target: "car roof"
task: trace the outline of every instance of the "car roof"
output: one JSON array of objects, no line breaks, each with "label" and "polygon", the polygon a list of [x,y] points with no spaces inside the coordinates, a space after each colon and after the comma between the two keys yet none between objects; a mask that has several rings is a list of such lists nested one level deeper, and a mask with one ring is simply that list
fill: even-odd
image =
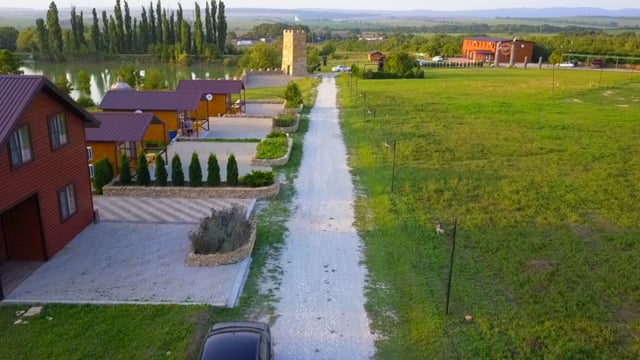
[{"label": "car roof", "polygon": [[253,360],[258,359],[261,340],[262,336],[269,337],[270,330],[268,324],[260,322],[248,321],[236,321],[234,322],[225,322],[215,324],[210,330],[204,345],[201,359],[208,360],[226,359],[243,360],[248,359]]},{"label": "car roof", "polygon": [[244,331],[228,331],[215,333],[208,338],[205,343],[201,359],[206,360],[222,360],[226,359],[243,360],[254,360],[258,359],[260,340],[260,333],[253,331]]}]

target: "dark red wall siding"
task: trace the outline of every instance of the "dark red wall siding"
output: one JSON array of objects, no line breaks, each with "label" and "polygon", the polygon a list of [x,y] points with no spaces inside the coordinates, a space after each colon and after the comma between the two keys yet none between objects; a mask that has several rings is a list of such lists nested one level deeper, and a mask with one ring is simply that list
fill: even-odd
[{"label": "dark red wall siding", "polygon": [[[42,226],[48,257],[52,256],[65,246],[71,239],[93,221],[93,207],[88,169],[84,125],[83,121],[71,112],[67,111],[67,123],[69,135],[69,144],[52,151],[48,128],[48,116],[64,110],[64,106],[45,93],[40,93],[35,99],[20,121],[20,125],[29,124],[34,158],[32,162],[16,169],[11,169],[7,146],[0,150],[0,184],[2,184],[2,195],[0,199],[0,214],[34,194],[38,194]],[[62,223],[58,202],[58,191],[71,183],[75,184],[77,207],[77,213]]]}]

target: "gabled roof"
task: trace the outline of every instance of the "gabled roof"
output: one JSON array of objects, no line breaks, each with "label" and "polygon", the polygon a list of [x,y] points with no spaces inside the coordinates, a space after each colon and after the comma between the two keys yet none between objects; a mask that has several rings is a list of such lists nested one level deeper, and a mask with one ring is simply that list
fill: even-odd
[{"label": "gabled roof", "polygon": [[177,92],[188,91],[196,91],[202,94],[240,94],[245,88],[244,84],[242,80],[204,80],[201,79],[197,80],[180,80],[177,87]]},{"label": "gabled roof", "polygon": [[70,96],[61,91],[58,87],[45,77],[41,75],[0,75],[0,152],[3,149],[5,144],[16,125],[23,115],[35,97],[42,91],[48,94],[64,105],[67,110],[74,113],[85,122],[85,126],[90,127],[99,126],[99,122],[83,108],[76,103]]},{"label": "gabled roof", "polygon": [[107,112],[95,112],[91,114],[101,122],[100,128],[89,128],[85,129],[86,141],[91,142],[105,142],[142,141],[150,124],[163,124],[163,122],[151,113],[129,113]]},{"label": "gabled roof", "polygon": [[132,91],[110,90],[105,95],[100,103],[99,108],[103,110],[112,110],[116,111],[120,110],[165,111],[174,111],[197,110],[201,96],[201,92],[180,91],[182,92],[170,91]]}]

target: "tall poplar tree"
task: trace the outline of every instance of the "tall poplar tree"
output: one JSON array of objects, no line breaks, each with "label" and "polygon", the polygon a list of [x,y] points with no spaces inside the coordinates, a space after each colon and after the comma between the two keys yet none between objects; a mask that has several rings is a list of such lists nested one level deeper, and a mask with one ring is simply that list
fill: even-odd
[{"label": "tall poplar tree", "polygon": [[102,50],[101,37],[98,18],[96,9],[94,7],[92,10],[93,21],[91,29],[91,40],[93,47],[96,51],[100,51]]},{"label": "tall poplar tree", "polygon": [[178,8],[176,13],[176,17],[175,38],[174,42],[178,45],[181,41],[182,37],[181,32],[183,16],[183,11],[182,7],[180,3],[178,3]]},{"label": "tall poplar tree", "polygon": [[140,49],[144,52],[148,52],[149,38],[149,23],[147,17],[147,13],[145,8],[143,5],[141,13],[141,18],[139,26],[139,37]]},{"label": "tall poplar tree", "polygon": [[76,23],[77,23],[77,36],[79,40],[79,44],[81,48],[86,48],[87,44],[86,38],[85,37],[85,33],[84,18],[83,11],[80,11],[80,14],[78,15]]},{"label": "tall poplar tree", "polygon": [[156,45],[157,43],[156,27],[155,16],[155,12],[153,4],[153,2],[150,2],[149,9],[149,44],[152,45]]},{"label": "tall poplar tree", "polygon": [[210,9],[209,2],[205,2],[205,39],[206,43],[210,44],[213,43],[212,35],[211,18],[211,14]]},{"label": "tall poplar tree", "polygon": [[110,41],[109,44],[109,53],[113,54],[117,54],[118,53],[118,49],[117,44],[118,40],[116,36],[117,30],[116,22],[114,19],[113,15],[110,15],[108,24],[109,26]]},{"label": "tall poplar tree", "polygon": [[125,46],[126,52],[131,53],[133,52],[134,45],[133,38],[132,20],[129,6],[126,0],[124,2],[124,18],[125,40]]},{"label": "tall poplar tree", "polygon": [[77,20],[76,7],[72,5],[70,16],[70,22],[71,30],[70,34],[71,38],[71,42],[72,43],[68,44],[69,48],[73,51],[77,51],[79,48],[79,41],[78,37]]},{"label": "tall poplar tree", "polygon": [[38,18],[36,21],[36,41],[37,47],[41,56],[48,60],[52,59],[52,56],[50,38],[44,19]]},{"label": "tall poplar tree", "polygon": [[181,25],[181,39],[180,44],[182,51],[188,54],[191,53],[191,32],[190,27],[187,21],[183,19]]},{"label": "tall poplar tree", "polygon": [[103,51],[110,53],[111,53],[111,36],[110,29],[109,20],[107,16],[107,12],[103,10],[102,13],[103,30],[102,33],[102,47]]},{"label": "tall poplar tree", "polygon": [[162,41],[164,37],[163,35],[162,20],[162,15],[161,2],[162,1],[158,0],[156,4],[156,25],[155,23],[157,40],[158,43]]},{"label": "tall poplar tree", "polygon": [[162,36],[162,44],[166,46],[170,45],[172,41],[171,42],[169,27],[169,22],[167,16],[166,9],[163,9],[162,14],[162,29],[163,27]]},{"label": "tall poplar tree", "polygon": [[211,25],[212,31],[211,36],[212,40],[211,43],[217,47],[217,22],[216,18],[217,14],[217,5],[216,0],[211,0],[211,7],[210,11],[211,17]]},{"label": "tall poplar tree", "polygon": [[204,52],[204,44],[203,29],[201,15],[201,10],[199,5],[196,1],[195,6],[195,15],[194,30],[194,34],[195,50],[198,55],[202,55]]},{"label": "tall poplar tree", "polygon": [[115,47],[117,52],[120,53],[125,52],[125,37],[124,24],[121,4],[120,0],[116,0],[116,4],[114,7],[114,14],[116,23],[115,24]]},{"label": "tall poplar tree", "polygon": [[59,21],[59,16],[56,4],[52,1],[47,12],[47,28],[49,35],[49,40],[51,43],[55,57],[61,60],[64,49],[63,46],[63,39],[61,27]]},{"label": "tall poplar tree", "polygon": [[223,1],[219,1],[217,17],[217,44],[218,48],[222,54],[224,54],[226,45],[227,29],[227,23],[225,13],[225,6]]}]

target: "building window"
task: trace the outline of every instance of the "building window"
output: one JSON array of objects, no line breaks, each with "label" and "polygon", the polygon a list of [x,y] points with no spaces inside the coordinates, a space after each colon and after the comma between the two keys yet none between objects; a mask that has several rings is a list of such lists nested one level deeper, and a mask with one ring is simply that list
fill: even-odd
[{"label": "building window", "polygon": [[93,154],[92,147],[90,146],[88,146],[86,147],[87,151],[88,160],[91,161],[93,160]]},{"label": "building window", "polygon": [[66,117],[65,113],[61,112],[50,117],[49,120],[49,129],[51,140],[52,147],[55,149],[67,144],[68,142],[68,135]]},{"label": "building window", "polygon": [[118,150],[120,154],[125,153],[129,160],[133,159],[134,161],[137,157],[136,148],[136,143],[134,142],[122,142],[118,144]]},{"label": "building window", "polygon": [[93,164],[89,164],[89,169],[90,177],[93,178],[95,177],[95,169]]},{"label": "building window", "polygon": [[77,212],[77,207],[75,195],[75,191],[74,184],[71,184],[60,190],[58,194],[61,215],[62,221],[66,220],[70,217]]},{"label": "building window", "polygon": [[23,126],[15,131],[11,136],[9,142],[9,149],[12,167],[17,167],[22,165],[32,160],[31,140],[28,126]]}]

